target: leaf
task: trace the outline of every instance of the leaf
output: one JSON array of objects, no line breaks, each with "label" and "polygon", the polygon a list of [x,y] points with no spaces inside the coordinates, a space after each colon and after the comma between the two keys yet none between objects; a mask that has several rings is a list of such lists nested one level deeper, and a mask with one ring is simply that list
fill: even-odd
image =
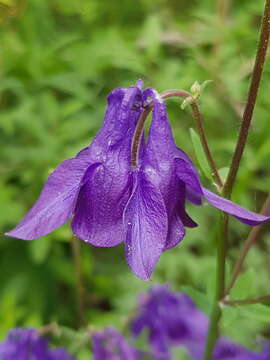
[{"label": "leaf", "polygon": [[183,292],[190,296],[199,308],[208,315],[210,314],[211,310],[211,304],[209,300],[205,294],[189,286],[182,286],[181,289]]},{"label": "leaf", "polygon": [[0,4],[2,4],[8,6],[14,6],[14,1],[12,0],[0,0]]},{"label": "leaf", "polygon": [[159,16],[155,14],[148,17],[144,25],[143,30],[141,42],[142,47],[146,48],[146,53],[149,58],[153,58],[158,55],[159,47],[160,47],[161,33],[161,25]]},{"label": "leaf", "polygon": [[242,315],[250,318],[260,322],[266,323],[270,323],[270,306],[269,306],[262,304],[250,304],[252,305],[247,305],[239,307],[239,311]]},{"label": "leaf", "polygon": [[204,153],[204,151],[199,137],[193,128],[190,128],[190,134],[192,142],[195,152],[199,165],[205,176],[212,181],[213,181],[212,175],[211,174],[211,170],[209,166],[208,162]]},{"label": "leaf", "polygon": [[223,182],[225,182],[227,178],[229,171],[229,167],[222,167],[224,168],[220,168],[218,171],[221,178]]},{"label": "leaf", "polygon": [[32,258],[35,263],[39,264],[43,263],[46,259],[50,250],[51,245],[50,236],[42,238],[40,241],[32,241],[29,247]]},{"label": "leaf", "polygon": [[250,297],[254,295],[254,284],[256,284],[256,276],[255,272],[253,268],[249,268],[248,270],[239,276],[234,286],[231,291],[231,299],[244,299]]},{"label": "leaf", "polygon": [[222,311],[222,326],[225,327],[230,327],[231,324],[233,324],[239,314],[239,309],[234,307],[229,306],[225,306]]},{"label": "leaf", "polygon": [[188,353],[186,349],[182,347],[172,347],[171,350],[172,355],[172,359],[191,360],[189,359],[191,359],[188,355]]}]

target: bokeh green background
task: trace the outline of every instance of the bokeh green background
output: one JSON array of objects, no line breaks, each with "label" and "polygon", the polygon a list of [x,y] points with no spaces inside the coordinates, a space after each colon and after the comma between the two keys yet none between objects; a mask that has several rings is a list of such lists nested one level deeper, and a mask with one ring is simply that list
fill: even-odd
[{"label": "bokeh green background", "polygon": [[[0,217],[0,338],[4,337],[8,329],[17,326],[42,326],[55,321],[68,328],[77,329],[78,317],[76,306],[76,280],[71,242],[71,232],[68,224],[46,237],[30,242],[5,237],[3,233],[13,227],[35,201],[49,173],[61,161],[72,156],[89,143],[101,125],[106,104],[106,96],[113,88],[129,86],[142,77],[146,87],[154,87],[159,91],[174,88],[190,89],[194,81],[214,80],[203,93],[200,103],[211,148],[219,167],[225,175],[233,151],[251,73],[263,4],[263,0],[213,1],[140,0],[136,1],[98,0],[31,0],[27,2],[11,0],[0,0]],[[218,218],[218,211],[206,204],[202,207],[190,206],[189,213],[199,224],[199,228],[188,230],[185,239],[178,247],[163,254],[155,271],[152,281],[146,283],[134,277],[125,263],[123,247],[100,249],[81,243],[82,266],[86,300],[86,323],[94,328],[111,325],[123,330],[134,310],[138,294],[156,283],[170,282],[172,289],[189,293],[203,310],[208,312],[213,291],[215,259],[215,236]],[[269,59],[267,61],[250,135],[233,195],[235,201],[257,212],[270,188],[270,146]],[[270,338],[270,309],[266,304],[224,310],[223,333],[251,348],[256,348],[255,340],[262,336]],[[233,293],[234,299],[270,293],[269,259],[270,237],[266,226],[246,262],[245,271],[239,280]],[[188,129],[195,126],[189,109],[181,110],[179,101],[168,100],[168,109],[177,142],[198,164]],[[248,227],[231,219],[228,274],[248,233]],[[80,359],[87,359],[82,346],[77,354]],[[202,175],[203,183],[213,190],[213,185]]]}]

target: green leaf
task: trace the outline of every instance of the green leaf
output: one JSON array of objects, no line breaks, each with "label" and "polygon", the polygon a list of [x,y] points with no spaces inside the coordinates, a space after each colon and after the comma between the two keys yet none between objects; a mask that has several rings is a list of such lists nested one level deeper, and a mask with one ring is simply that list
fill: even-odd
[{"label": "green leaf", "polygon": [[211,174],[211,170],[209,166],[208,162],[204,153],[204,151],[199,137],[193,128],[190,128],[190,134],[192,142],[195,152],[199,165],[202,171],[206,177],[212,181],[213,179]]},{"label": "green leaf", "polygon": [[250,304],[252,305],[239,306],[239,311],[242,315],[260,322],[265,323],[270,323],[270,306],[269,306],[262,304]]},{"label": "green leaf", "polygon": [[0,4],[6,5],[9,6],[14,6],[14,1],[12,0],[0,0]]},{"label": "green leaf", "polygon": [[227,178],[229,171],[229,167],[222,167],[224,168],[220,168],[218,171],[221,178],[223,182],[225,182]]},{"label": "green leaf", "polygon": [[231,291],[231,299],[244,299],[250,297],[254,295],[254,284],[256,284],[256,274],[253,268],[249,268],[248,270],[239,276],[234,286]]},{"label": "green leaf", "polygon": [[232,324],[233,324],[239,314],[239,310],[238,308],[229,306],[225,306],[222,311],[222,326],[224,327],[228,327]]},{"label": "green leaf", "polygon": [[181,289],[183,292],[190,296],[199,308],[208,315],[210,314],[211,310],[211,304],[209,300],[205,294],[189,286],[182,286]]},{"label": "green leaf", "polygon": [[186,97],[183,101],[181,105],[181,109],[184,110],[186,107],[194,102],[194,98],[190,96],[188,97]]},{"label": "green leaf", "polygon": [[172,355],[172,359],[191,360],[189,359],[191,359],[188,355],[188,354],[187,350],[181,347],[172,347],[171,350]]},{"label": "green leaf", "polygon": [[152,15],[147,18],[143,27],[142,35],[140,43],[141,43],[141,46],[145,48],[147,56],[150,58],[155,58],[158,54],[159,49],[160,45],[161,35],[161,25],[159,16],[155,15]]},{"label": "green leaf", "polygon": [[35,241],[31,242],[29,247],[32,258],[35,263],[40,264],[44,262],[50,250],[51,244],[50,237],[45,237],[40,240]]}]

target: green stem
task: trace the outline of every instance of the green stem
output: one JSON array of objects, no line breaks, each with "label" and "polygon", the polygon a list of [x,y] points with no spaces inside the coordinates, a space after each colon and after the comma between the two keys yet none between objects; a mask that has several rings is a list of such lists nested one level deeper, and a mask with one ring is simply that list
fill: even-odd
[{"label": "green stem", "polygon": [[226,20],[228,16],[230,8],[231,2],[231,0],[218,0],[217,3],[217,11],[219,19],[223,24]]},{"label": "green stem", "polygon": [[222,313],[220,300],[223,299],[224,290],[225,286],[226,256],[228,220],[228,215],[220,211],[220,223],[218,237],[217,247],[216,270],[216,288],[215,297],[210,317],[210,321],[205,351],[204,360],[211,360],[214,346],[219,335],[219,323]]},{"label": "green stem", "polygon": [[[160,94],[160,98],[165,99],[173,97],[190,98],[194,100],[190,104],[196,124],[202,146],[209,165],[211,169],[216,183],[220,190],[223,186],[223,183],[212,155],[209,147],[207,139],[201,114],[196,100],[190,93],[183,90],[168,90]],[[144,110],[141,115],[137,123],[132,142],[131,151],[131,167],[136,168],[138,167],[138,159],[139,149],[143,132],[146,119],[148,115],[151,111],[153,107],[153,100]]]},{"label": "green stem", "polygon": [[[249,90],[247,103],[244,112],[241,127],[239,133],[238,139],[227,179],[223,189],[222,194],[225,198],[230,198],[236,178],[240,163],[246,143],[249,130],[254,109],[256,102],[259,87],[268,45],[270,33],[270,0],[266,0],[264,12],[261,26],[259,43],[257,50],[256,59],[253,71]],[[219,323],[222,315],[221,306],[225,291],[225,270],[226,250],[228,223],[228,215],[223,213],[221,217],[220,231],[217,248],[217,271],[216,292],[211,315],[206,347],[204,356],[204,360],[211,360],[214,347],[219,335]]]},{"label": "green stem", "polygon": [[228,300],[224,299],[222,302],[222,304],[226,305],[233,306],[247,305],[260,303],[265,302],[269,302],[270,300],[270,294],[262,296],[259,297],[246,299],[236,300]]},{"label": "green stem", "polygon": [[259,42],[258,44],[256,58],[252,74],[251,81],[249,89],[247,102],[245,108],[239,133],[237,142],[233,156],[232,161],[229,172],[226,182],[224,186],[224,193],[227,198],[231,197],[232,190],[234,186],[240,163],[246,143],[252,118],[257,98],[260,83],[265,61],[267,49],[269,41],[270,31],[270,0],[266,0],[264,12],[262,19]]},{"label": "green stem", "polygon": [[[226,290],[224,294],[225,296],[229,294],[235,283],[242,270],[243,264],[249,251],[254,244],[257,240],[261,230],[264,224],[262,224],[252,228],[244,244],[243,250],[242,251],[234,268],[232,277],[231,278],[227,286]],[[260,213],[265,216],[269,214],[270,208],[270,194],[269,194],[266,199],[263,205],[262,209]]]},{"label": "green stem", "polygon": [[78,315],[78,325],[82,327],[85,323],[85,294],[83,282],[83,275],[81,265],[81,247],[80,240],[76,237],[73,234],[71,243],[72,245],[72,250],[74,263],[76,288],[77,313]]}]

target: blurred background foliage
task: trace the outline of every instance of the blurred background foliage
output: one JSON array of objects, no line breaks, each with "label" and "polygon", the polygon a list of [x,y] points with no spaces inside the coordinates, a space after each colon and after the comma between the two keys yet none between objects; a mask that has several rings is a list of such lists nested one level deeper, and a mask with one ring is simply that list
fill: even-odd
[{"label": "blurred background foliage", "polygon": [[[76,280],[70,230],[68,224],[44,238],[29,243],[5,237],[3,233],[15,225],[37,198],[47,176],[56,165],[89,144],[101,125],[106,104],[106,96],[113,88],[129,86],[142,77],[146,87],[154,87],[159,91],[174,88],[190,89],[194,81],[214,80],[204,91],[200,103],[211,148],[217,163],[226,172],[233,151],[251,73],[264,0],[231,2],[227,0],[210,1],[140,0],[136,1],[66,0],[0,0],[0,226],[1,230],[0,249],[0,338],[9,328],[17,326],[41,326],[55,321],[68,328],[77,329],[78,317],[76,306]],[[189,229],[182,244],[162,256],[151,282],[145,283],[135,278],[126,265],[122,247],[101,249],[81,243],[82,265],[86,302],[85,323],[95,328],[110,325],[123,329],[134,310],[138,294],[156,283],[169,282],[175,290],[188,292],[203,310],[208,312],[213,289],[215,258],[215,235],[218,215],[216,210],[206,205],[200,207],[190,206],[189,213],[201,225],[196,229]],[[233,195],[233,200],[258,212],[270,186],[269,58],[266,65],[249,139]],[[256,348],[255,340],[262,336],[270,338],[270,310],[267,304],[225,310],[223,333],[251,348]],[[245,265],[245,271],[239,279],[233,292],[235,299],[269,293],[269,260],[270,236],[266,226],[256,246],[249,255]],[[189,131],[194,125],[189,109],[181,110],[179,100],[168,100],[168,107],[177,143],[197,162]],[[230,228],[229,271],[248,232],[248,227],[232,219]],[[72,349],[82,360],[90,357],[81,349]],[[215,189],[202,174],[203,183]]]}]

